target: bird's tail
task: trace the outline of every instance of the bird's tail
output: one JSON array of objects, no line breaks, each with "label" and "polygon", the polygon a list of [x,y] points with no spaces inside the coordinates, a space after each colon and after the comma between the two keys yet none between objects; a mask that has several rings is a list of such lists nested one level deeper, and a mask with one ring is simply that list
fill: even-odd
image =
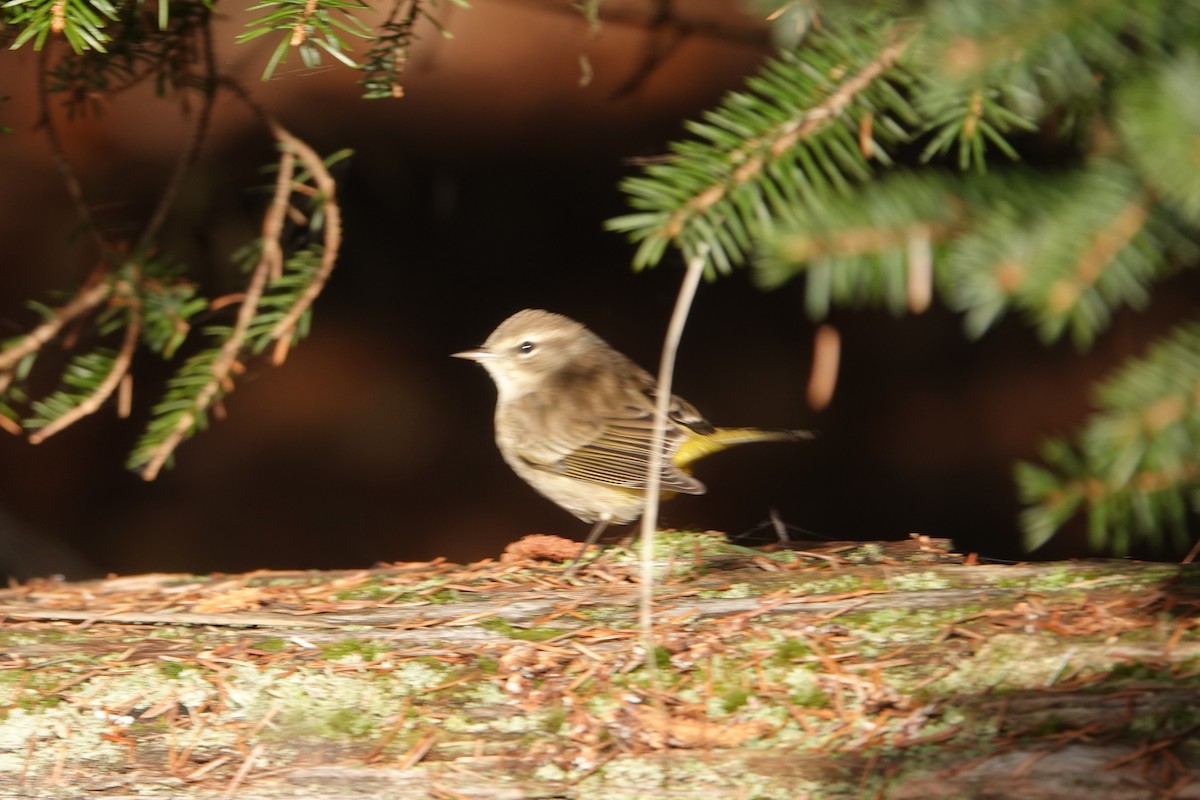
[{"label": "bird's tail", "polygon": [[743,443],[774,441],[803,441],[813,439],[815,435],[812,431],[800,430],[744,428],[717,428],[710,434],[694,434],[685,438],[671,460],[676,468],[685,469],[693,462],[712,454]]}]

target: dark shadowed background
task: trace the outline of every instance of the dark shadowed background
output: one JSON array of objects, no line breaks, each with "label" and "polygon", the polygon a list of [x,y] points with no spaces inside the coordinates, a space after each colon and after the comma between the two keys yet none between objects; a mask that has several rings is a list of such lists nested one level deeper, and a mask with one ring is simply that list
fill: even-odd
[{"label": "dark shadowed background", "polygon": [[[270,83],[257,83],[270,45],[233,46],[242,19],[229,18],[217,30],[222,69],[244,81],[286,126],[324,152],[353,147],[355,158],[339,171],[347,241],[338,267],[316,310],[314,331],[278,370],[256,362],[226,402],[229,418],[180,448],[176,467],[149,485],[121,466],[168,371],[148,357],[138,362],[135,418],[121,421],[106,411],[36,447],[0,433],[0,567],[17,576],[366,566],[378,561],[495,556],[512,539],[537,531],[581,537],[588,527],[536,495],[505,468],[491,441],[492,384],[481,369],[447,354],[479,344],[500,320],[522,307],[542,307],[576,317],[647,367],[654,367],[680,275],[677,261],[642,275],[629,270],[632,248],[601,224],[626,209],[616,183],[633,170],[626,159],[660,154],[682,126],[751,73],[769,49],[765,31],[730,3],[693,0],[674,4],[675,20],[653,25],[650,2],[605,5],[614,16],[595,36],[566,4],[481,1],[470,11],[445,7],[453,41],[428,33],[413,56],[401,101],[363,102],[349,70],[284,68]],[[815,414],[804,403],[814,325],[804,314],[802,285],[762,294],[741,274],[702,287],[682,347],[675,387],[717,424],[816,428],[821,438],[806,446],[765,445],[735,450],[699,466],[710,494],[665,505],[663,524],[771,537],[762,527],[773,509],[804,538],[892,539],[921,531],[999,559],[1021,557],[1011,472],[1015,459],[1035,457],[1041,436],[1068,433],[1087,411],[1088,384],[1182,315],[1198,287],[1194,276],[1164,291],[1143,314],[1123,313],[1094,350],[1082,357],[1068,345],[1042,348],[1031,331],[1012,319],[975,344],[964,340],[960,320],[941,310],[899,320],[879,311],[838,311],[833,320],[843,335],[842,378],[832,407]],[[32,52],[0,53],[0,119],[17,130],[0,141],[0,338],[18,334],[36,321],[23,302],[78,285],[91,263],[37,121]],[[168,246],[191,264],[211,296],[238,289],[228,253],[256,235],[271,141],[242,108],[221,101],[200,167],[190,178],[169,231]],[[66,147],[107,230],[138,229],[166,177],[184,128],[175,106],[146,91],[63,127]],[[1039,557],[1084,553],[1079,538],[1061,535]],[[580,86],[582,54],[589,57],[594,80]]]}]

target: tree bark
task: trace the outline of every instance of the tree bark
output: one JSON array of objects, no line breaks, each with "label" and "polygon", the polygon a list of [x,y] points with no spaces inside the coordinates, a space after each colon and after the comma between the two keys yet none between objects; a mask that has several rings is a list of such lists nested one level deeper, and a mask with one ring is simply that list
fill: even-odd
[{"label": "tree bark", "polygon": [[1194,566],[1102,561],[988,566],[968,563],[940,541],[832,545],[807,553],[762,553],[725,545],[715,536],[674,534],[656,593],[655,671],[648,671],[636,622],[636,566],[613,555],[565,580],[560,566],[527,561],[409,564],[343,572],[260,572],[234,576],[146,575],[83,583],[35,582],[0,592],[0,798],[428,798],[986,798],[1200,798],[1200,571]]}]

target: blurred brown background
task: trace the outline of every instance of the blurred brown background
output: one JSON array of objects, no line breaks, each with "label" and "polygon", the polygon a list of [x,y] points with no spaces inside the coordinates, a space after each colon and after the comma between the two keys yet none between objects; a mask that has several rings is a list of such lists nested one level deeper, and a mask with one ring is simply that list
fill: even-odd
[{"label": "blurred brown background", "polygon": [[[265,85],[257,81],[273,42],[233,46],[243,20],[232,16],[216,28],[221,69],[243,81],[289,128],[324,152],[350,146],[356,156],[340,173],[347,246],[316,314],[313,333],[278,370],[257,362],[226,403],[230,418],[181,447],[176,467],[148,485],[121,466],[167,373],[148,356],[137,363],[137,413],[128,421],[104,412],[37,447],[0,434],[0,569],[16,575],[364,566],[383,560],[484,558],[527,532],[583,536],[587,527],[532,492],[505,468],[491,441],[492,385],[482,370],[447,355],[479,343],[502,318],[523,307],[543,307],[576,317],[647,367],[654,366],[680,274],[674,261],[648,274],[630,272],[631,247],[600,224],[626,209],[616,183],[632,171],[625,159],[662,153],[681,125],[743,82],[770,49],[765,29],[728,1],[609,2],[598,35],[566,3],[481,0],[469,11],[446,4],[439,13],[455,39],[428,32],[413,54],[403,100],[365,102],[346,68],[300,69],[295,58]],[[740,274],[703,287],[684,339],[675,386],[717,424],[812,427],[822,434],[812,445],[744,447],[700,466],[711,493],[666,505],[663,523],[771,538],[761,527],[773,507],[801,538],[888,539],[922,531],[996,558],[1020,558],[1011,468],[1016,459],[1034,457],[1041,436],[1068,433],[1087,411],[1087,385],[1187,311],[1198,286],[1177,281],[1143,314],[1122,314],[1094,351],[1082,357],[1066,344],[1044,349],[1027,328],[1011,319],[976,344],[965,341],[959,319],[941,310],[899,320],[877,311],[836,313],[844,344],[842,378],[832,408],[815,415],[803,401],[814,325],[803,314],[801,285],[761,294]],[[17,132],[0,140],[0,338],[18,334],[35,321],[23,301],[75,286],[91,265],[37,121],[32,51],[0,54],[0,118]],[[263,178],[255,171],[271,159],[271,141],[242,108],[225,99],[169,229],[168,243],[214,296],[237,288],[228,253],[257,234]],[[107,105],[104,114],[63,125],[66,146],[107,231],[138,230],[165,179],[185,127],[174,105],[144,92]],[[1038,556],[1082,554],[1080,540],[1063,535]],[[580,86],[582,54],[589,58],[594,80]]]}]

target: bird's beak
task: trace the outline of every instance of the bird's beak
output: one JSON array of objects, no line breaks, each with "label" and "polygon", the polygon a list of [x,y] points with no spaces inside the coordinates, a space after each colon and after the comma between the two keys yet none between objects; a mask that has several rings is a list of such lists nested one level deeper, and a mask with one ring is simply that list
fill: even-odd
[{"label": "bird's beak", "polygon": [[483,348],[479,348],[451,354],[452,357],[465,359],[480,362],[495,358],[495,354]]}]

